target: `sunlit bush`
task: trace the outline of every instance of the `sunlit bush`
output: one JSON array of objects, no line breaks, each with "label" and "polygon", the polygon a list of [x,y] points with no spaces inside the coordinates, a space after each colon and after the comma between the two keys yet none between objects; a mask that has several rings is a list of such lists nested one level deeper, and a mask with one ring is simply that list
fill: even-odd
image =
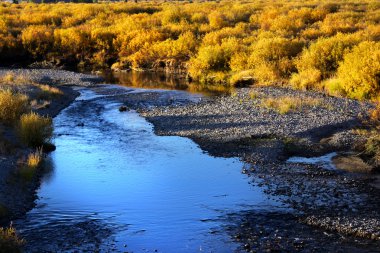
[{"label": "sunlit bush", "polygon": [[252,69],[254,73],[256,79],[261,83],[272,83],[281,79],[289,77],[294,68],[295,68],[291,59],[297,55],[302,50],[303,42],[288,39],[284,38],[279,38],[265,38],[258,41],[252,45],[251,49],[251,53],[247,61],[248,65],[248,69]]},{"label": "sunlit bush", "polygon": [[338,71],[338,77],[341,83],[342,87],[349,97],[360,99],[373,97],[378,94],[380,87],[380,42],[363,42],[357,46],[349,53],[345,56],[343,61],[340,65]]},{"label": "sunlit bush", "polygon": [[[344,54],[350,50],[354,46],[360,43],[362,39],[361,34],[351,34],[347,35],[343,34],[339,34],[330,38],[321,38],[311,44],[308,48],[304,49],[300,57],[296,60],[296,64],[299,74],[294,74],[292,78],[291,83],[295,86],[307,87],[311,88],[323,79],[331,77],[336,71],[340,62],[343,58]],[[302,80],[306,78],[307,80]]]},{"label": "sunlit bush", "polygon": [[35,61],[45,60],[62,65],[95,69],[113,68],[118,69],[161,69],[169,64],[175,73],[177,68],[183,68],[194,79],[220,83],[235,83],[248,72],[252,75],[257,83],[266,84],[274,84],[279,82],[300,88],[336,90],[341,78],[334,80],[339,63],[350,49],[363,41],[380,41],[380,6],[375,0],[351,1],[330,0],[326,1],[253,1],[207,1],[157,2],[149,1],[88,4],[59,3],[55,4],[36,4],[22,3],[17,5],[7,4],[0,5],[0,61],[6,63],[12,63],[20,60]]},{"label": "sunlit bush", "polygon": [[34,57],[39,56],[43,56],[47,53],[53,48],[54,42],[54,33],[53,29],[45,25],[34,25],[28,27],[22,31],[22,35],[21,36],[23,45]]}]

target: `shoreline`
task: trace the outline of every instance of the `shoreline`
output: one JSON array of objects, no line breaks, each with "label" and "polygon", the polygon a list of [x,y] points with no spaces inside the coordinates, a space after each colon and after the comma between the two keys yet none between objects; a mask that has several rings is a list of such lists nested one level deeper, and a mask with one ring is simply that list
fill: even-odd
[{"label": "shoreline", "polygon": [[[145,119],[153,124],[155,133],[159,135],[172,135],[190,138],[204,150],[214,156],[237,157],[250,164],[249,168],[241,171],[251,179],[253,184],[261,186],[268,195],[278,198],[295,212],[292,219],[306,226],[315,227],[320,231],[332,231],[337,240],[343,240],[339,235],[347,235],[349,239],[369,240],[369,244],[380,240],[380,213],[376,211],[380,201],[380,191],[370,186],[372,173],[357,174],[340,171],[328,171],[318,165],[292,164],[286,163],[287,158],[295,155],[306,156],[316,156],[333,151],[349,151],[363,139],[352,130],[361,126],[361,120],[355,115],[364,114],[372,106],[368,103],[361,104],[353,100],[328,97],[322,94],[278,88],[261,87],[252,89],[259,95],[252,99],[250,95],[251,89],[240,89],[232,96],[222,96],[204,99],[199,102],[185,101],[180,97],[160,95],[155,91],[147,91],[139,93],[110,94],[123,103],[127,108],[137,110]],[[94,87],[102,81],[98,77],[60,70],[11,70],[17,73],[31,73],[36,79],[51,84],[59,83],[57,87],[64,89],[67,97],[50,108],[52,117],[56,115],[76,98],[77,94],[70,86]],[[312,107],[282,115],[270,109],[261,107],[260,100],[269,96],[277,98],[283,96],[313,97],[321,100],[332,106]],[[40,182],[38,177],[26,191],[15,190],[18,185],[13,185],[8,192],[19,198],[14,208],[19,216],[33,208],[37,190]],[[263,250],[267,248],[255,248],[252,242],[262,228],[248,224],[235,228],[231,228],[237,241],[244,245],[248,244],[250,249]],[[263,223],[278,224],[279,215],[270,215],[260,218]],[[275,241],[279,233],[274,230],[267,235],[268,239]],[[245,215],[246,220],[257,221],[254,213]],[[296,239],[281,235],[287,240]],[[302,243],[307,246],[306,238]],[[0,76],[3,71],[9,71],[0,69]]]},{"label": "shoreline", "polygon": [[[43,165],[37,176],[32,178],[30,182],[26,182],[16,176],[19,159],[26,156],[32,150],[24,146],[16,140],[12,140],[15,147],[13,153],[4,156],[0,153],[2,171],[0,175],[0,206],[3,213],[0,218],[0,224],[6,226],[13,220],[21,217],[35,206],[35,202],[37,191],[40,186],[40,181],[44,170]],[[0,68],[0,76],[8,73],[12,73],[16,75],[26,75],[31,80],[36,83],[46,84],[60,89],[64,94],[52,100],[48,107],[34,110],[37,113],[44,116],[49,116],[53,118],[74,101],[79,94],[70,86],[93,86],[103,81],[99,77],[66,71],[60,70],[38,69],[8,69]],[[17,139],[14,135],[13,129],[4,126],[0,126],[4,134],[10,135]]]}]

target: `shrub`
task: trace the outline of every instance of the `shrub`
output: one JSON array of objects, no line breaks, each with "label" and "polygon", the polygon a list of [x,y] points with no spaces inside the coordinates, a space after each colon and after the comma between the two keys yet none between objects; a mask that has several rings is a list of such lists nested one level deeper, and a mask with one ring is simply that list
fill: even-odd
[{"label": "shrub", "polygon": [[323,86],[324,90],[328,93],[327,94],[334,96],[345,96],[346,94],[345,90],[344,90],[340,81],[338,78],[332,78],[323,82],[321,86]]},{"label": "shrub", "polygon": [[292,69],[295,67],[290,59],[298,54],[302,49],[303,43],[299,41],[282,38],[274,37],[276,38],[263,38],[254,43],[250,49],[252,53],[249,57],[247,62],[248,68],[253,70],[255,78],[261,83],[265,84],[269,84],[280,80],[288,77],[292,71]]},{"label": "shrub", "polygon": [[15,229],[11,226],[8,228],[0,228],[0,252],[11,252],[15,253],[22,252],[21,249],[22,245],[25,243],[23,239],[20,238],[17,234]]},{"label": "shrub", "polygon": [[[312,86],[321,80],[330,77],[334,74],[338,67],[339,63],[343,58],[344,54],[348,52],[350,48],[360,43],[361,39],[362,39],[359,34],[346,35],[344,34],[339,34],[335,36],[330,38],[321,38],[312,44],[311,44],[309,48],[304,49],[300,57],[296,60],[296,65],[301,78],[306,77],[311,73],[313,73],[313,76],[308,83],[301,86]],[[297,87],[297,79],[295,78],[292,83]],[[319,75],[316,73],[320,73],[320,78],[315,78]]]},{"label": "shrub", "polygon": [[53,133],[52,119],[48,117],[44,117],[32,112],[28,114],[23,114],[20,119],[19,133],[22,140],[26,145],[33,147],[39,147],[50,141]]},{"label": "shrub", "polygon": [[35,26],[30,26],[23,30],[21,37],[23,46],[35,57],[44,55],[50,51],[53,47],[54,41],[54,33],[52,28],[45,25],[37,25]]},{"label": "shrub", "polygon": [[357,46],[349,53],[345,56],[343,61],[340,65],[338,71],[338,77],[342,85],[342,87],[349,97],[358,99],[369,98],[373,98],[379,95],[380,87],[380,42],[363,42]]},{"label": "shrub", "polygon": [[23,113],[27,112],[29,108],[28,100],[27,96],[21,94],[15,93],[9,90],[1,90],[0,93],[0,121],[7,124],[11,124],[16,122],[20,117]]}]

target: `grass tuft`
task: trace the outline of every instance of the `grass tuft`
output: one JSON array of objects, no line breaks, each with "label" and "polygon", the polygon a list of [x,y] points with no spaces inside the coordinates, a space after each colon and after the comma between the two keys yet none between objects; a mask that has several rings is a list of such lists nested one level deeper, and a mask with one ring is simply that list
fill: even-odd
[{"label": "grass tuft", "polygon": [[16,122],[20,117],[23,113],[27,112],[29,108],[28,97],[24,95],[17,93],[13,93],[12,91],[8,90],[1,90],[0,93],[0,121],[7,124],[11,124]]},{"label": "grass tuft", "polygon": [[33,81],[24,75],[17,75],[14,73],[10,71],[9,71],[0,78],[0,84],[9,85],[24,85],[33,83]]},{"label": "grass tuft", "polygon": [[42,146],[50,141],[53,133],[53,129],[52,120],[50,117],[39,116],[38,114],[32,112],[28,114],[23,114],[20,119],[19,130],[19,134],[23,142],[27,145],[31,147],[38,147]]},{"label": "grass tuft", "polygon": [[307,107],[312,107],[321,106],[322,104],[322,100],[320,99],[308,97],[304,98],[297,97],[283,96],[284,97],[272,98],[266,98],[262,100],[262,106],[266,108],[275,110],[276,111],[281,114],[286,114],[293,111],[302,110]]},{"label": "grass tuft", "polygon": [[15,253],[22,252],[21,248],[24,244],[26,242],[18,236],[16,230],[11,226],[7,228],[0,228],[0,252],[10,252]]}]

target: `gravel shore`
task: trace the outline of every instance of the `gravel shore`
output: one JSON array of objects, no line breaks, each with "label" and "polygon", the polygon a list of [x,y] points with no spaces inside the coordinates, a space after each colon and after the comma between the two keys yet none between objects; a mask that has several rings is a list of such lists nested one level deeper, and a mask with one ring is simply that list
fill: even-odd
[{"label": "gravel shore", "polygon": [[[355,151],[364,141],[363,137],[356,133],[356,128],[361,127],[371,104],[340,98],[329,97],[319,93],[298,91],[281,88],[260,87],[250,89],[244,88],[231,95],[211,97],[197,97],[189,99],[174,91],[169,92],[140,90],[136,92],[129,90],[108,89],[101,85],[96,85],[103,80],[97,77],[60,70],[11,70],[15,73],[27,75],[37,82],[56,85],[65,91],[65,97],[52,103],[50,107],[38,113],[54,116],[71,102],[78,94],[68,86],[86,86],[99,94],[111,96],[128,108],[136,110],[154,125],[155,132],[160,135],[174,135],[188,137],[198,143],[202,149],[216,156],[239,157],[250,165],[241,171],[251,179],[251,183],[261,186],[268,195],[282,202],[288,211],[284,213],[267,213],[248,212],[231,216],[231,225],[228,229],[233,237],[242,245],[242,249],[249,251],[288,251],[314,252],[325,242],[324,249],[334,251],[376,252],[380,239],[380,190],[371,186],[373,173],[352,173],[324,167],[320,164],[287,163],[289,156],[318,156],[334,151]],[[38,182],[22,187],[12,179],[12,172],[18,158],[24,154],[24,147],[18,146],[15,155],[0,154],[2,170],[0,174],[0,203],[9,209],[15,218],[33,207]],[[262,101],[267,98],[280,99],[285,96],[305,99],[314,98],[321,102],[317,105],[309,106],[284,114],[263,106]],[[9,71],[0,69],[0,76]]]},{"label": "gravel shore", "polygon": [[[378,210],[380,191],[369,184],[373,181],[373,174],[356,174],[338,170],[327,169],[319,164],[291,164],[286,161],[288,157],[294,155],[312,157],[335,151],[353,151],[364,141],[363,137],[356,133],[355,128],[362,127],[362,122],[372,105],[348,99],[329,97],[322,94],[278,88],[263,87],[263,88],[241,89],[231,96],[225,96],[207,99],[199,103],[140,109],[141,114],[155,126],[156,133],[162,135],[177,135],[191,138],[212,155],[240,157],[252,166],[241,171],[252,178],[252,183],[262,186],[268,194],[280,199],[292,209],[291,215],[295,215],[300,223],[320,228],[333,234],[338,246],[358,237],[375,240],[365,245],[377,245],[380,238],[380,214]],[[306,107],[301,110],[282,114],[262,106],[262,100],[270,97],[277,99],[285,96],[296,97],[303,99],[316,98],[322,101],[319,106]],[[252,244],[260,233],[260,226],[250,226],[241,224],[236,227],[235,233],[246,235],[239,238],[247,250],[260,251],[274,249],[285,250],[275,243],[267,243],[267,247]],[[317,246],[313,240],[287,237],[279,238],[282,233],[273,231],[266,236],[269,242],[289,240],[295,244],[287,244],[288,250],[295,251],[310,250]],[[257,214],[247,214],[244,218],[254,223],[258,221]],[[264,222],[276,224],[280,221],[271,218],[278,216],[269,215]],[[356,251],[362,247],[350,248]],[[251,97],[253,91],[256,97]]]}]

